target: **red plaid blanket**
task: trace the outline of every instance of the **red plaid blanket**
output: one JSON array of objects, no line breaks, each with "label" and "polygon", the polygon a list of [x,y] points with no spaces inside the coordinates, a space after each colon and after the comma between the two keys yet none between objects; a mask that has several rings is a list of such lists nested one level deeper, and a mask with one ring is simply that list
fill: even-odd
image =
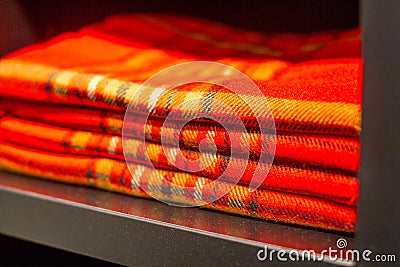
[{"label": "red plaid blanket", "polygon": [[[4,116],[0,122],[0,166],[4,169],[39,177],[92,186],[148,198],[148,193],[171,202],[189,204],[200,197],[211,202],[204,207],[255,217],[341,231],[352,232],[355,227],[356,202],[358,195],[359,133],[361,129],[361,93],[362,67],[359,30],[306,34],[262,34],[235,29],[203,20],[165,16],[147,16],[136,15],[112,17],[103,22],[88,26],[75,33],[67,33],[41,44],[29,46],[0,60],[0,115]],[[250,91],[236,94],[223,87],[199,82],[182,85],[159,95],[153,107],[155,89],[139,91],[140,85],[152,75],[169,66],[193,60],[209,60],[229,65],[245,73],[257,84],[264,96],[257,95]],[[241,148],[239,144],[230,142],[228,132],[218,123],[203,119],[208,113],[233,125],[239,122],[215,106],[213,101],[223,103],[231,107],[244,124],[246,131],[236,130],[235,135],[249,140],[249,158],[233,157],[230,151]],[[271,127],[269,114],[265,115],[266,124],[261,126],[247,103],[262,111],[264,101],[268,102],[276,126],[276,150],[262,146],[264,140],[259,127]],[[208,167],[195,173],[182,171],[165,156],[177,152],[171,145],[179,138],[180,150],[185,158],[194,159],[204,157]],[[121,134],[125,110],[129,106],[138,118],[148,113],[150,117],[143,124],[140,119],[128,122],[131,153],[128,158],[134,162],[129,171],[123,157]],[[211,183],[224,172],[228,163],[232,163],[235,169],[244,171],[239,183],[220,199],[213,201],[215,192],[222,191],[236,178],[234,172],[229,173],[211,189],[203,186]],[[181,121],[191,114],[196,114],[198,118],[185,125],[178,137],[173,133],[174,125],[163,125],[165,117],[172,112],[176,112],[175,121]],[[266,172],[265,179],[258,190],[252,191],[247,187],[257,166]],[[208,135],[212,135],[216,149],[215,155],[208,150],[200,151],[199,145]],[[259,160],[261,153],[276,155],[272,167]],[[197,106],[183,107],[182,103],[195,96],[202,99]],[[165,181],[191,187],[181,192],[174,191]],[[146,143],[137,141],[144,134]],[[163,132],[166,142],[160,145]],[[137,93],[141,94],[132,102],[132,97]],[[143,159],[148,155],[151,165]]]}]

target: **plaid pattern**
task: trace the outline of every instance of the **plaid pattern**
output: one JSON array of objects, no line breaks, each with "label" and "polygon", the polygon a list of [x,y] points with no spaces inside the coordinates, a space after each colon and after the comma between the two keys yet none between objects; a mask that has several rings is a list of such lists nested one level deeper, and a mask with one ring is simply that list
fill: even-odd
[{"label": "plaid pattern", "polygon": [[[296,35],[290,34],[265,34],[250,32],[229,27],[221,24],[200,19],[189,19],[165,15],[149,16],[138,15],[134,16],[119,16],[111,17],[101,24],[92,26],[85,31],[93,30],[108,34],[112,36],[139,40],[144,44],[152,45],[156,43],[159,48],[178,53],[194,54],[206,59],[213,60],[231,56],[256,59],[273,57],[295,62],[330,57],[353,57],[360,54],[360,33],[359,29],[342,32],[332,32],[321,34]],[[147,31],[154,33],[149,35]]]},{"label": "plaid pattern", "polygon": [[[93,156],[123,160],[122,138],[118,136],[112,136],[87,132],[64,129],[12,118],[3,118],[0,123],[0,127],[2,134],[2,139],[7,142],[23,146],[59,153]],[[342,172],[305,165],[301,166],[292,166],[275,161],[269,172],[265,170],[263,172],[268,174],[260,187],[264,188],[319,197],[354,206],[358,195],[358,180],[349,175]],[[241,179],[241,184],[249,184],[257,162],[244,160],[239,158],[232,158],[225,156],[202,153],[195,151],[181,149],[183,157],[195,159],[201,159],[200,164],[207,167],[203,171],[197,172],[196,176],[218,179],[225,171],[226,181],[233,180],[239,171],[233,168],[233,173],[225,170],[229,162],[245,170]],[[170,162],[165,154],[174,155],[178,154],[175,148],[161,145],[157,143],[144,143],[131,139],[126,145],[132,153],[126,158],[139,164],[146,165],[146,154],[155,168],[179,171],[175,166],[179,166],[180,155],[174,157],[175,162]],[[259,163],[262,169],[268,169],[267,166]],[[194,176],[188,173],[188,177]],[[53,135],[45,134],[49,132]]]},{"label": "plaid pattern", "polygon": [[[193,114],[199,117],[206,117],[211,113],[216,120],[238,124],[237,117],[230,117],[213,104],[215,101],[229,106],[247,127],[257,127],[257,119],[250,108],[250,104],[260,110],[265,108],[259,104],[264,103],[259,96],[241,95],[226,92],[225,88],[207,84],[188,84],[161,94],[155,106],[151,108],[150,101],[151,97],[158,88],[151,88],[141,91],[141,95],[137,97],[141,102],[131,101],[141,85],[137,83],[126,82],[97,75],[80,74],[72,71],[62,71],[52,68],[11,60],[0,61],[0,94],[8,97],[25,98],[32,100],[65,104],[82,105],[99,108],[122,110],[130,103],[131,108],[142,114],[149,114],[158,118],[164,118],[172,111],[177,115],[174,119],[183,120]],[[340,135],[357,136],[361,128],[361,105],[352,103],[310,101],[267,97],[277,130],[325,133]],[[345,80],[347,90],[356,92],[360,81],[353,78],[357,77],[360,66],[359,61],[354,61],[340,64],[332,63],[333,67],[329,71],[336,75],[346,72],[352,79]],[[315,65],[308,63],[307,73],[302,65],[294,67],[303,70],[304,74],[313,73],[304,79],[311,84],[304,83],[304,88],[311,87],[322,87],[329,85],[317,84],[313,85],[313,80],[317,77],[322,76],[327,70],[320,67],[321,62]],[[203,101],[195,108],[192,104],[183,110],[181,105],[185,100],[190,98],[194,91],[198,97],[203,97]],[[271,118],[263,118],[260,127],[271,127]],[[284,84],[280,85],[284,90],[286,86],[296,84],[296,80],[290,79]],[[279,75],[284,77],[294,71],[287,68],[286,73]],[[207,100],[213,91],[212,101]],[[212,103],[210,107],[204,108],[208,103]],[[280,83],[280,79],[271,82]],[[125,88],[121,94],[120,88]],[[269,87],[264,85],[267,91]]]},{"label": "plaid pattern", "polygon": [[[1,119],[0,150],[0,167],[7,170],[65,182],[92,186],[148,198],[143,189],[149,190],[162,199],[179,203],[190,203],[197,199],[213,201],[215,193],[227,187],[234,174],[230,174],[209,192],[202,187],[216,179],[230,161],[238,169],[246,170],[241,182],[223,197],[205,206],[209,208],[259,218],[348,232],[354,231],[358,190],[357,173],[360,147],[358,137],[361,127],[361,93],[362,67],[359,30],[318,34],[261,34],[242,31],[207,21],[159,15],[155,16],[114,16],[103,22],[86,27],[78,32],[64,34],[48,42],[23,49],[0,60],[0,109],[5,117]],[[222,87],[200,83],[185,84],[167,92],[157,88],[146,88],[133,104],[129,102],[142,83],[152,75],[169,66],[193,60],[211,60],[235,67],[255,81],[265,96],[256,96],[250,91],[236,95]],[[276,139],[276,158],[262,187],[253,192],[246,186],[255,167],[265,164],[257,161],[261,151],[260,127],[270,129],[274,118],[278,135]],[[200,158],[199,143],[211,130],[217,147],[217,154],[205,153],[209,167],[198,173],[179,172],[176,168],[177,161],[171,162],[166,159],[166,153],[175,153],[168,145],[178,138],[182,144],[181,151],[188,158]],[[200,119],[209,115],[235,126],[239,121],[219,108],[213,101],[226,104],[234,110],[246,127],[246,132],[236,132],[243,138],[250,140],[250,160],[230,157],[231,146],[224,130],[219,125]],[[144,114],[151,113],[146,124],[132,123],[132,137],[137,138],[145,129],[146,146],[133,140],[129,144],[135,152],[128,158],[136,163],[131,176],[122,157],[121,132],[123,113],[129,105],[139,118]],[[163,121],[173,111],[175,121],[183,120],[192,113],[201,118],[188,124],[178,137],[172,134],[173,125],[169,128],[163,126]],[[260,113],[264,112],[264,100],[268,101],[273,117],[264,116],[259,125],[247,102]],[[190,190],[175,192],[161,180],[160,176],[178,185],[193,186]],[[198,106],[178,106],[194,95],[203,97]],[[161,148],[160,141],[161,132],[167,133],[167,144],[165,153]],[[153,166],[146,165],[142,160],[145,152],[149,155]],[[154,106],[150,105],[156,93],[159,97]]]},{"label": "plaid pattern", "polygon": [[[360,144],[358,139],[343,137],[335,137],[324,135],[316,135],[278,131],[275,142],[276,142],[275,158],[286,161],[302,162],[353,172],[357,172],[359,164],[360,152]],[[48,105],[10,99],[0,99],[0,107],[13,116],[78,130],[116,135],[121,136],[123,120],[123,114],[119,113],[83,108]],[[230,148],[234,147],[235,143],[230,144],[228,134],[222,127],[208,123],[207,125],[195,123],[188,123],[182,130],[179,136],[175,136],[176,131],[164,125],[162,120],[154,118],[148,118],[145,128],[139,121],[134,121],[128,126],[132,129],[131,138],[140,138],[144,132],[147,141],[161,143],[161,132],[163,132],[166,144],[171,146],[177,138],[185,149],[198,150],[198,144],[211,132],[219,153],[223,155],[229,155]],[[255,129],[249,129],[247,133],[237,132],[241,139],[248,140],[250,149],[249,153],[251,158],[257,159],[262,149],[260,132]],[[19,108],[15,109],[16,104]]]},{"label": "plaid pattern", "polygon": [[[141,187],[145,186],[163,198],[181,203],[192,203],[198,195],[195,191],[200,184],[210,184],[214,180],[201,177],[191,176],[185,173],[157,170],[138,164],[134,171],[135,175],[131,177],[125,163],[120,161],[102,158],[69,156],[47,153],[20,147],[3,142],[1,148],[2,166],[8,169],[44,178],[53,179],[65,182],[89,185],[113,191],[121,192],[143,197],[148,197]],[[332,230],[353,231],[355,226],[355,209],[347,206],[333,203],[326,200],[304,196],[266,190],[257,190],[251,193],[248,187],[237,184],[230,192],[220,199],[205,207],[209,208],[254,217],[304,225],[321,227]],[[160,176],[170,180],[176,184],[196,188],[190,191],[180,192],[173,192],[165,187]],[[200,191],[203,200],[212,199],[213,192]],[[220,182],[214,190],[222,190],[226,184]]]}]

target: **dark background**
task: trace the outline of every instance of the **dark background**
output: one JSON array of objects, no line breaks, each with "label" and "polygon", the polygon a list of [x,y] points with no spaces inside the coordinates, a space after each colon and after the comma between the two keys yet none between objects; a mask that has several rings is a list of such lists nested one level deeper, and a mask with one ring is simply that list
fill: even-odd
[{"label": "dark background", "polygon": [[183,15],[203,17],[222,22],[239,27],[255,30],[266,31],[287,31],[306,32],[333,29],[343,29],[357,27],[359,20],[359,4],[357,0],[285,0],[281,1],[261,0],[257,1],[229,0],[211,0],[196,1],[174,0],[129,1],[125,0],[62,0],[58,1],[46,0],[39,1],[29,0],[21,0],[32,21],[36,25],[41,37],[46,38],[65,31],[75,30],[86,24],[103,19],[110,14],[139,12],[144,13],[169,13]]},{"label": "dark background", "polygon": [[359,0],[251,0],[247,1],[241,0],[205,0],[199,1],[171,0],[59,0],[0,0],[0,17],[2,21],[0,25],[0,56],[4,55],[19,48],[35,42],[42,41],[66,31],[74,31],[90,23],[100,21],[110,15],[116,14],[139,13],[165,13],[201,17],[247,29],[262,31],[308,32],[335,29],[347,29],[357,27],[359,23]]},{"label": "dark background", "polygon": [[52,248],[5,236],[0,235],[0,265],[3,266],[92,266],[103,267],[107,266],[114,267],[118,267],[119,265],[76,254]]}]

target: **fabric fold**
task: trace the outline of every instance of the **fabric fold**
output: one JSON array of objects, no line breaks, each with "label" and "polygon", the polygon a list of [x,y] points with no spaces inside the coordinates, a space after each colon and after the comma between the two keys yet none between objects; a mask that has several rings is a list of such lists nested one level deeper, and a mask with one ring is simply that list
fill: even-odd
[{"label": "fabric fold", "polygon": [[[280,191],[313,196],[328,199],[333,201],[350,205],[354,205],[358,195],[359,181],[351,175],[342,172],[305,165],[299,166],[274,162],[273,166],[264,166],[260,163],[255,161],[222,156],[218,154],[210,154],[187,150],[181,150],[182,156],[195,159],[201,158],[205,167],[203,171],[186,174],[190,176],[217,179],[224,174],[223,180],[228,182],[234,180],[238,172],[235,167],[232,172],[226,172],[226,166],[230,163],[244,170],[240,183],[245,185],[249,184],[257,164],[267,170],[263,171],[269,174],[265,176],[261,187]],[[63,128],[50,126],[12,118],[4,118],[0,120],[1,139],[9,143],[49,152],[57,153],[115,159],[123,161],[125,159],[122,146],[122,138],[118,136],[113,136],[82,131],[70,130]],[[176,161],[179,161],[179,156],[175,156],[175,162],[170,162],[165,154],[178,154],[175,148],[161,145],[157,143],[143,143],[137,140],[132,139],[126,144],[131,152],[136,150],[136,154],[130,154],[127,159],[141,165],[147,165],[147,156],[151,163],[151,167],[168,171],[181,172],[177,166]],[[49,131],[53,134],[48,135]]]},{"label": "fabric fold", "polygon": [[[140,197],[155,197],[159,200],[186,205],[202,200],[205,208],[263,219],[336,231],[353,232],[355,228],[359,181],[357,175],[360,158],[360,148],[362,79],[361,38],[359,29],[304,34],[252,32],[197,18],[179,17],[159,14],[145,15],[136,14],[113,16],[75,32],[65,33],[50,40],[24,48],[0,59],[0,167],[4,170],[57,181],[94,187]],[[191,61],[210,61],[231,66],[249,77],[260,89],[261,95],[246,87],[238,94],[220,85],[195,81],[171,88],[160,86],[143,86],[151,76],[168,67]],[[256,190],[250,190],[249,185],[256,170],[261,170],[264,180]],[[186,159],[198,161],[200,169],[196,171],[179,168]],[[234,114],[224,112],[216,102],[230,107]],[[200,99],[196,105],[181,105],[192,98]],[[231,187],[230,192],[215,200],[217,193]],[[168,182],[183,186],[182,190],[173,190]],[[124,116],[127,109],[132,113],[129,122]],[[204,139],[213,142],[204,146]],[[226,172],[228,165],[234,167]],[[223,124],[232,126],[229,130]]]},{"label": "fabric fold", "polygon": [[[148,167],[141,165],[137,165],[138,173],[142,174],[138,177],[132,178],[124,162],[109,159],[88,157],[68,156],[42,152],[17,146],[2,142],[0,146],[1,166],[6,169],[39,177],[77,184],[93,186],[104,189],[144,197],[150,197],[140,187],[147,186],[147,190],[153,190],[161,198],[179,203],[192,203],[196,197],[195,190],[196,185],[212,183],[212,179],[194,177],[184,173],[169,172]],[[350,232],[354,230],[355,222],[355,210],[350,207],[310,197],[266,190],[258,190],[251,192],[247,186],[236,185],[229,193],[216,201],[205,206],[207,208],[260,218],[298,224],[307,226],[322,227],[326,229]],[[176,183],[194,189],[181,193],[176,193],[163,187],[163,183],[160,174]],[[213,192],[202,192],[202,199],[205,200],[213,194]],[[221,190],[226,184],[219,182],[215,190]]]}]

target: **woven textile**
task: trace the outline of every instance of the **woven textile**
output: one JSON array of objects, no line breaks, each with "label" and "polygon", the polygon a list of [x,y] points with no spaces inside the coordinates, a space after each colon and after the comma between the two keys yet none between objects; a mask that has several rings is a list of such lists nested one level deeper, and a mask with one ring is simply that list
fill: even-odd
[{"label": "woven textile", "polygon": [[[10,59],[0,62],[0,94],[10,97],[23,98],[38,101],[87,106],[115,110],[123,110],[140,88],[140,84],[107,78],[105,76],[81,74],[74,71],[61,71],[54,68],[24,63]],[[360,104],[343,102],[333,102],[311,101],[319,96],[310,94],[307,100],[287,99],[276,97],[267,97],[275,122],[277,130],[324,133],[353,136],[357,136],[360,129],[360,118],[361,108]],[[356,101],[360,82],[359,72],[361,67],[359,61],[347,59],[338,64],[335,60],[303,64],[280,71],[271,83],[277,83],[282,90],[292,92],[292,97],[297,95],[301,97],[312,88],[336,90],[335,94],[342,101]],[[217,102],[223,103],[232,108],[246,126],[255,127],[256,119],[249,106],[244,102],[243,98],[257,106],[259,96],[241,95],[230,93],[222,87],[198,83],[181,86],[175,90],[161,94],[156,106],[149,110],[149,103],[151,96],[157,88],[145,91],[139,96],[141,103],[131,103],[139,113],[151,113],[153,117],[164,118],[172,111],[180,115],[174,119],[184,119],[189,114],[196,114],[200,117],[207,116],[203,106],[180,110],[179,106],[195,92],[197,97],[204,97],[203,104],[211,101],[205,101],[212,91],[212,98]],[[212,105],[206,110],[217,118],[234,123],[235,118],[226,118],[227,114],[217,112],[219,108]],[[333,86],[324,80],[328,78],[345,86]],[[263,85],[264,92],[267,96],[269,88],[273,91],[273,84],[271,86]],[[292,79],[281,79],[279,78],[295,75],[299,77]],[[342,75],[348,78],[337,82]],[[271,70],[266,66],[267,71]],[[297,85],[301,82],[302,86]]]},{"label": "woven textile", "polygon": [[[1,149],[2,163],[7,169],[36,176],[68,182],[94,186],[114,191],[132,194],[138,196],[148,196],[138,185],[154,191],[162,198],[179,202],[192,203],[196,195],[191,191],[177,194],[164,185],[160,176],[170,179],[173,183],[194,187],[199,184],[206,184],[211,183],[210,179],[191,176],[184,173],[169,172],[161,170],[154,171],[154,169],[138,164],[135,172],[142,175],[132,178],[124,162],[102,158],[88,157],[64,156],[50,154],[16,146],[2,142]],[[236,185],[228,194],[207,206],[210,208],[250,216],[310,226],[317,226],[332,230],[351,231],[355,228],[355,209],[350,207],[319,199],[310,197],[266,190],[257,190],[251,193],[246,186]],[[203,199],[207,199],[207,195],[212,196],[213,191],[202,191]],[[219,183],[215,190],[223,190],[226,185]]]},{"label": "woven textile", "polygon": [[[360,145],[358,140],[353,138],[323,135],[283,132],[277,131],[275,158],[293,162],[306,162],[318,165],[354,172],[358,171]],[[49,105],[11,99],[0,99],[0,108],[6,111],[13,116],[72,129],[121,136],[123,120],[123,114],[114,112],[73,107]],[[184,148],[191,149],[198,149],[198,145],[211,130],[214,134],[215,143],[220,154],[225,155],[229,153],[227,146],[229,139],[228,133],[221,127],[217,125],[189,123],[182,129],[179,139]],[[161,139],[161,133],[162,129],[166,143],[171,145],[175,137],[173,131],[162,127],[163,121],[149,117],[145,129],[146,140],[159,143]],[[262,149],[260,132],[256,130],[249,130],[248,132],[238,133],[249,140],[250,154],[251,158],[257,158]],[[132,137],[140,138],[138,132],[143,130],[143,124],[133,122],[129,125],[132,130]],[[19,108],[15,109],[16,104]]]},{"label": "woven textile", "polygon": [[[358,168],[360,147],[358,136],[361,129],[361,97],[362,63],[360,56],[360,30],[307,34],[264,34],[244,31],[202,20],[159,15],[151,16],[132,15],[111,17],[103,22],[88,26],[75,33],[67,33],[41,44],[30,46],[5,57],[0,62],[0,166],[7,170],[65,182],[91,186],[147,198],[147,189],[162,199],[180,203],[190,203],[200,196],[203,200],[212,199],[214,192],[203,190],[202,185],[210,183],[221,176],[229,161],[238,170],[245,170],[239,182],[227,195],[204,207],[259,218],[348,232],[354,231],[359,182],[356,176]],[[199,82],[182,85],[168,91],[152,88],[138,92],[141,84],[152,75],[169,66],[193,60],[209,60],[229,65],[245,73],[258,85],[264,96],[260,96],[249,90],[236,94],[223,87]],[[275,157],[271,167],[259,160],[261,152],[274,153],[264,146],[260,128],[271,129],[271,117],[267,116],[258,121],[249,104],[263,113],[265,100],[269,104],[277,131]],[[209,115],[234,126],[243,121],[245,132],[238,128],[234,134],[249,141],[250,159],[230,156],[232,149],[241,149],[240,144],[229,142],[229,133],[218,123],[204,119]],[[125,109],[129,106],[138,118],[151,114],[145,124],[140,120],[128,122],[131,153],[128,158],[136,163],[130,173],[124,161],[121,136]],[[175,168],[179,157],[173,162],[167,159],[166,154],[176,154],[176,148],[170,147],[178,139],[183,157],[191,159],[205,158],[200,164],[209,166],[198,172],[188,173]],[[269,173],[261,186],[252,193],[247,186],[257,166]],[[197,118],[185,125],[178,137],[173,130],[178,126],[162,124],[170,113],[175,114],[173,120],[178,123],[194,113]],[[217,154],[200,150],[199,145],[208,135],[212,135]],[[177,192],[170,189],[161,178],[180,185],[192,186],[196,189]],[[233,170],[212,190],[220,191],[236,178]],[[222,111],[215,102],[223,103],[232,108],[237,117],[231,116]],[[198,105],[185,106],[180,104],[195,97],[202,98]],[[146,144],[137,141],[144,133]],[[152,167],[144,160],[147,154]],[[166,142],[161,145],[162,133]],[[139,92],[133,103],[131,98]]]},{"label": "woven textile", "polygon": [[[3,118],[0,123],[1,138],[7,142],[50,152],[83,155],[124,160],[121,137],[64,129],[12,118]],[[353,206],[358,194],[358,181],[350,175],[335,171],[318,168],[311,166],[293,166],[275,163],[270,170],[261,187],[281,191],[299,193],[328,199]],[[167,160],[165,153],[173,153],[174,148],[163,146],[157,143],[148,143],[147,146],[138,141],[130,140],[129,145],[136,152],[132,157],[140,164],[145,165],[146,152],[155,167],[177,171],[174,167],[174,163]],[[248,162],[241,159],[225,157],[219,155],[215,157],[211,156],[204,158],[211,161],[204,164],[209,167],[195,175],[210,178],[218,178],[222,173],[228,161],[233,159],[235,165],[246,169],[241,179],[241,184],[248,184],[251,178],[252,171],[255,167],[252,161]],[[199,151],[182,150],[184,157],[199,158]],[[227,178],[235,178],[234,174],[227,173]],[[186,177],[192,177],[192,174],[187,174]],[[53,134],[48,135],[49,131]]]}]

